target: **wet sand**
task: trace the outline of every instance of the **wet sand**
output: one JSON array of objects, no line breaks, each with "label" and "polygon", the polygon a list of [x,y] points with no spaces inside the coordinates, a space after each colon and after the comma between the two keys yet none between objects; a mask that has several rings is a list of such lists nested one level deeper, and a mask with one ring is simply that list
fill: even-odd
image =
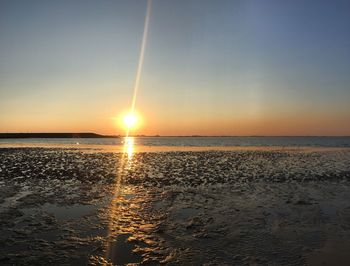
[{"label": "wet sand", "polygon": [[0,265],[41,265],[50,263],[54,265],[122,265],[130,263],[153,265],[163,264],[177,265],[350,265],[350,229],[350,149],[314,148],[269,148],[259,147],[223,149],[218,147],[151,150],[136,148],[122,153],[118,150],[74,146],[70,147],[22,147],[0,148]]}]

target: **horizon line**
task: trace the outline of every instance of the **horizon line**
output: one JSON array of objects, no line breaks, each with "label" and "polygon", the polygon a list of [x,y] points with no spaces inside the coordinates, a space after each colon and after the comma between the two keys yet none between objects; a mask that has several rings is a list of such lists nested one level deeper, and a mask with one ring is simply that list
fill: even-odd
[{"label": "horizon line", "polygon": [[[163,135],[155,134],[151,135],[139,134],[136,134],[128,136],[132,137],[350,137],[350,135],[200,135],[196,134],[190,135]],[[102,138],[107,137],[113,137],[117,138],[126,137],[121,134],[112,135],[114,134],[103,134],[92,132],[0,132],[0,137],[5,135],[9,135],[15,137],[15,135],[29,136],[32,135],[72,135],[71,139],[75,135],[83,135],[79,138],[84,138],[84,135],[92,135],[97,138],[100,137]]]}]

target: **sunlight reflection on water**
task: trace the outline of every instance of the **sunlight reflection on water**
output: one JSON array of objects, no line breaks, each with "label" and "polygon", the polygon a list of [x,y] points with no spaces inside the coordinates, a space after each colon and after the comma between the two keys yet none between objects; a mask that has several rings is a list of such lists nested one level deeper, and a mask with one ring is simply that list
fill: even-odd
[{"label": "sunlight reflection on water", "polygon": [[[135,151],[134,149],[135,139],[134,137],[124,137],[123,145],[123,152],[120,163],[118,167],[118,172],[115,180],[113,197],[110,206],[109,215],[109,219],[107,249],[106,257],[107,261],[114,262],[112,263],[118,262],[120,263],[124,259],[128,260],[133,261],[134,257],[131,250],[124,256],[120,256],[120,248],[125,248],[126,239],[122,240],[118,238],[118,234],[119,220],[121,219],[123,211],[123,207],[120,205],[123,205],[124,199],[122,195],[123,193],[123,174],[125,170],[130,169],[132,162],[132,158]],[[139,258],[136,259],[139,260]]]},{"label": "sunlight reflection on water", "polygon": [[134,137],[125,137],[124,140],[124,153],[128,154],[127,155],[129,160],[132,158],[134,151]]}]

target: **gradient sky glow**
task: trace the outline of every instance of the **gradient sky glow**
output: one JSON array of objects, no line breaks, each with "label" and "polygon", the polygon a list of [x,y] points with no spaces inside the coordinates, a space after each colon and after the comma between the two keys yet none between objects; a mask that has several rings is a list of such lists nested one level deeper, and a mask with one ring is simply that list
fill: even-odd
[{"label": "gradient sky glow", "polygon": [[[239,0],[153,0],[148,37],[136,108],[142,116],[143,124],[136,134],[190,135],[350,135],[350,1]],[[115,118],[130,107],[142,36],[147,2],[142,0],[86,0],[82,1],[68,0],[30,0],[1,0],[0,5],[0,132],[93,132],[105,134],[124,134],[123,130],[117,125]]]}]

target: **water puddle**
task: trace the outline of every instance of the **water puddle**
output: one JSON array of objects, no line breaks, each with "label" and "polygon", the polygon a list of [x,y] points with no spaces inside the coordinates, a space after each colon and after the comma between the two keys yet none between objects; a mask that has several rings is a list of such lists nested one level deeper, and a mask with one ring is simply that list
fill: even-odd
[{"label": "water puddle", "polygon": [[39,212],[44,212],[52,215],[59,221],[71,220],[75,219],[79,219],[87,215],[94,214],[92,213],[96,212],[99,207],[100,206],[92,205],[81,205],[83,204],[66,205],[62,206],[54,204],[49,203],[45,203],[45,204],[38,208],[29,208],[21,209],[25,217],[31,216],[34,215]]},{"label": "water puddle", "polygon": [[307,259],[307,264],[311,266],[322,265],[327,265],[331,266],[332,265],[345,266],[349,265],[350,257],[349,251],[350,249],[350,243],[348,240],[340,239],[333,239],[327,241],[323,248],[316,251],[311,254]]},{"label": "water puddle", "polygon": [[141,255],[138,254],[132,251],[136,248],[136,247],[134,243],[128,241],[128,238],[132,235],[130,234],[120,234],[122,235],[118,235],[114,241],[110,243],[110,248],[109,259],[114,263],[112,264],[120,265],[124,265],[134,263],[141,263],[142,259]]},{"label": "water puddle", "polygon": [[29,186],[23,186],[21,191],[16,194],[15,195],[4,199],[4,201],[0,206],[0,213],[4,212],[5,211],[9,208],[14,207],[17,205],[17,201],[33,193],[29,190]]},{"label": "water puddle", "polygon": [[175,214],[174,213],[174,218],[178,220],[186,220],[193,217],[198,215],[200,212],[200,210],[199,209],[191,208],[182,208],[184,209],[177,210]]},{"label": "water puddle", "polygon": [[57,220],[64,220],[77,219],[92,213],[98,209],[95,205],[84,205],[78,204],[67,206],[59,206],[55,204],[54,204],[47,203],[43,205],[42,210],[50,214],[53,214]]}]

